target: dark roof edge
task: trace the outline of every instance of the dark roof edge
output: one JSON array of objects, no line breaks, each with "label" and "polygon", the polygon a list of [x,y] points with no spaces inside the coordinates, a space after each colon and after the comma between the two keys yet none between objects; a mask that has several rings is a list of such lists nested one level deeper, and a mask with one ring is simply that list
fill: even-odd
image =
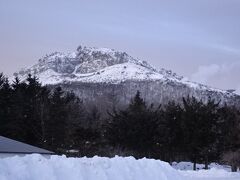
[{"label": "dark roof edge", "polygon": [[[0,149],[0,153],[17,153],[30,154],[34,153],[41,154],[56,154],[53,152],[39,147],[29,144],[13,139],[3,136],[0,135],[0,140],[2,139],[7,141],[11,143],[15,143],[16,144],[17,142],[17,145],[21,145],[29,148],[33,148],[34,149],[33,151],[29,150],[21,152],[20,150],[20,152],[16,151],[11,151],[9,152],[5,150],[5,151],[3,150],[2,152]],[[39,152],[39,151],[43,151],[44,152]]]},{"label": "dark roof edge", "polygon": [[55,153],[53,152],[45,152],[41,153],[37,152],[14,152],[0,151],[0,154],[4,153],[13,154],[38,154],[42,155],[40,154],[49,155],[55,155]]}]

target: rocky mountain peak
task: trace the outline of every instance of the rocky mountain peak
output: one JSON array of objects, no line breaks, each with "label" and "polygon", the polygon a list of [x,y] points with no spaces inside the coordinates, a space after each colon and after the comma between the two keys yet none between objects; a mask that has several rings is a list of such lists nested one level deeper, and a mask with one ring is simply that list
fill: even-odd
[{"label": "rocky mountain peak", "polygon": [[28,74],[36,75],[40,80],[44,84],[53,84],[73,82],[102,83],[110,83],[115,84],[127,81],[157,81],[159,80],[165,82],[180,83],[186,86],[190,86],[191,88],[210,89],[209,87],[196,83],[189,82],[182,77],[174,73],[170,70],[163,69],[157,69],[152,66],[147,62],[138,60],[129,55],[125,52],[117,51],[113,49],[104,48],[88,47],[79,46],[76,51],[71,53],[67,53],[55,52],[45,56],[39,60],[36,64],[28,68],[23,69],[14,75],[19,77],[21,79],[25,79]]},{"label": "rocky mountain peak", "polygon": [[[106,70],[102,70],[108,67],[108,72],[114,66],[125,66],[123,67],[131,66],[135,66],[139,68],[132,68],[125,69],[121,72],[123,73],[124,70],[125,75],[130,73],[136,75],[140,72],[135,72],[135,74],[132,72],[126,73],[128,71],[137,71],[140,69],[144,68],[146,72],[142,71],[141,74],[144,73],[151,74],[158,73],[162,74],[166,76],[172,76],[176,78],[179,77],[170,71],[164,69],[158,70],[154,68],[149,64],[145,61],[141,61],[134,58],[129,55],[125,52],[117,51],[113,49],[105,48],[87,47],[79,46],[74,53],[66,53],[56,52],[46,55],[40,59],[39,59],[38,63],[28,68],[23,69],[13,75],[23,77],[30,73],[37,76],[42,77],[43,75],[60,76],[63,78],[66,77],[71,77],[88,76],[98,74]],[[124,77],[124,79],[130,78],[132,77]],[[113,74],[113,77],[117,76]]]},{"label": "rocky mountain peak", "polygon": [[[47,85],[60,85],[69,90],[73,90],[77,94],[85,97],[85,100],[90,101],[100,95],[105,94],[105,98],[112,97],[108,92],[119,91],[115,94],[120,97],[122,104],[127,103],[136,92],[137,88],[144,94],[144,98],[150,102],[165,103],[172,99],[173,100],[180,100],[188,95],[196,97],[200,99],[206,100],[210,97],[222,103],[236,104],[240,104],[240,96],[236,95],[233,91],[226,91],[214,88],[197,83],[188,81],[187,79],[177,75],[170,70],[155,68],[145,61],[141,61],[132,57],[125,52],[116,51],[112,49],[104,48],[87,47],[79,46],[74,53],[67,53],[55,52],[45,56],[39,60],[36,64],[28,68],[23,69],[14,75],[19,77],[21,80],[25,80],[28,74],[31,74],[37,76],[42,84]],[[102,102],[101,98],[98,102]]]}]

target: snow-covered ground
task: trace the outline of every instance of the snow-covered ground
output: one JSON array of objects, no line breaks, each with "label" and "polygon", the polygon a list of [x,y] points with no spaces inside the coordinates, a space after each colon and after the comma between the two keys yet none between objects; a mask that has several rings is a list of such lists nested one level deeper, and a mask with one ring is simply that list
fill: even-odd
[{"label": "snow-covered ground", "polygon": [[190,170],[184,171],[178,170],[178,172],[182,175],[183,179],[188,180],[239,180],[240,178],[240,173],[234,173],[226,171],[222,169],[213,168],[209,170],[204,170],[194,171]]},{"label": "snow-covered ground", "polygon": [[[172,165],[172,167],[178,170],[192,170],[193,168],[193,163],[189,162],[182,162],[176,163],[178,162],[173,162]],[[212,163],[210,164],[209,164],[208,168],[210,169],[214,168],[218,169],[222,169],[226,171],[231,172],[231,166],[225,165],[221,165],[217,163]],[[203,164],[196,164],[196,166],[197,170],[201,170],[204,169],[205,165]]]},{"label": "snow-covered ground", "polygon": [[196,172],[177,170],[171,167],[168,163],[157,160],[145,159],[137,160],[132,157],[122,158],[123,157],[107,158],[98,157],[90,158],[67,158],[64,156],[52,156],[49,160],[37,154],[33,155],[29,155],[24,157],[15,157],[0,159],[0,180],[204,180],[213,180],[217,179],[224,180],[240,180],[240,173],[230,173],[223,169],[218,169],[214,168],[210,170],[201,170]]},{"label": "snow-covered ground", "polygon": [[193,163],[189,162],[178,162],[180,163],[173,162],[172,165],[173,168],[177,170],[188,180],[235,180],[240,179],[240,173],[231,173],[231,167],[226,165],[221,165],[216,163],[212,163],[209,165],[209,169],[211,170],[204,170],[204,164],[198,164],[196,165],[197,169],[197,171],[192,171],[193,167]]}]

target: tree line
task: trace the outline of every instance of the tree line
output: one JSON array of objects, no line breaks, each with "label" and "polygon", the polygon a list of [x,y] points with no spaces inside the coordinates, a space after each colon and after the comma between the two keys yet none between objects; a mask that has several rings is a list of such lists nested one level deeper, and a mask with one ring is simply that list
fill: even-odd
[{"label": "tree line", "polygon": [[110,157],[115,155],[132,156],[139,158],[145,157],[159,159],[170,162],[177,161],[192,161],[196,170],[196,163],[204,163],[207,169],[209,162],[223,162],[231,165],[234,172],[240,165],[240,112],[238,108],[226,104],[222,106],[210,98],[206,103],[193,97],[184,97],[180,103],[172,101],[163,106],[159,105],[147,104],[141,97],[140,92],[136,92],[136,96],[131,101],[129,105],[123,109],[118,109],[115,107],[107,112],[108,116],[103,116],[96,106],[87,106],[72,92],[64,92],[60,86],[53,89],[41,85],[36,77],[29,75],[26,81],[22,82],[17,77],[11,84],[4,75],[0,73],[0,135],[15,139],[24,142],[51,150],[57,153],[62,153],[72,156],[92,156],[97,155]]}]

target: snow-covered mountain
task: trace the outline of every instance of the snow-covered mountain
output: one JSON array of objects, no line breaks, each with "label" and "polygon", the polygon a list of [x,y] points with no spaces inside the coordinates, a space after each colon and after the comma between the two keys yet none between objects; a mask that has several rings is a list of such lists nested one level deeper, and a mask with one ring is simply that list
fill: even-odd
[{"label": "snow-covered mountain", "polygon": [[113,50],[114,49],[100,48],[95,48],[83,47],[79,46],[75,52],[71,53],[63,53],[57,52],[47,55],[39,60],[37,64],[36,64],[31,67],[23,69],[19,72],[14,74],[14,75],[24,79],[29,73],[38,76],[40,80],[43,84],[55,84],[74,81],[83,82],[106,83],[118,83],[123,82],[127,80],[135,80],[139,81],[146,80],[159,80],[169,78],[176,80],[181,80],[182,78],[171,72],[164,69],[158,70],[154,68],[145,61],[141,61],[133,58],[126,53]]},{"label": "snow-covered mountain", "polygon": [[[121,100],[124,96],[127,103],[137,90],[140,90],[147,100],[163,102],[173,99],[181,99],[183,96],[190,95],[196,96],[200,99],[206,99],[210,96],[215,99],[224,102],[235,104],[240,102],[238,95],[230,92],[213,88],[197,83],[188,81],[184,78],[175,74],[171,71],[163,69],[157,69],[153,67],[145,61],[138,60],[125,53],[106,48],[97,48],[83,47],[79,46],[75,52],[71,53],[65,53],[55,52],[42,58],[34,65],[28,68],[23,69],[13,75],[18,77],[21,79],[25,79],[28,74],[36,75],[43,84],[50,85],[61,85],[69,90],[73,90],[80,96],[86,99],[96,99],[91,92],[95,92],[97,97],[101,93],[101,96],[113,96],[108,94],[114,90],[114,96],[118,96]],[[122,92],[116,93],[120,88]],[[112,101],[109,98],[108,101]]]}]

